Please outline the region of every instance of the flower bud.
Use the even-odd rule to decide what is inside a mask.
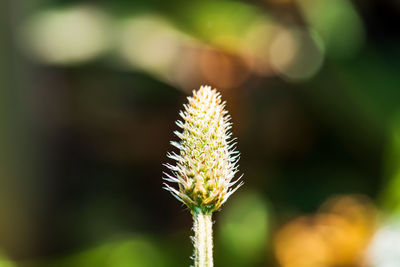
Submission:
[[[166,173],[163,179],[171,183],[177,183],[179,188],[174,188],[170,184],[164,183],[165,189],[171,192],[173,196],[183,203],[190,209],[192,213],[200,213],[209,214],[219,209],[224,202],[242,185],[242,182],[233,187],[240,179],[233,181],[234,176],[238,171],[239,152],[235,150],[235,144],[229,131],[232,126],[230,121],[230,117],[225,109],[225,102],[221,102],[221,95],[214,89],[209,86],[201,86],[198,91],[193,91],[193,96],[188,98],[188,104],[184,104],[184,111],[179,112],[183,121],[177,121],[176,123],[182,130],[174,132],[179,139],[179,142],[171,142],[172,145],[179,149],[179,155],[173,152],[167,154],[169,158],[174,160],[176,164],[165,164],[166,167],[170,169],[171,174]]]

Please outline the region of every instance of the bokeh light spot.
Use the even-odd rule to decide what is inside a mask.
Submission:
[[[377,210],[367,197],[356,195],[346,195],[332,198],[322,205],[320,212],[314,215],[299,217],[283,226],[277,233],[275,237],[275,253],[278,261],[282,267],[306,267],[358,266],[365,261],[365,251],[375,230],[377,222]]]
[[[168,80],[173,67],[177,64],[178,57],[181,50],[186,41],[184,36],[177,31],[170,23],[160,16],[154,15],[142,15],[142,16],[131,18],[122,23],[120,38],[119,51],[121,56],[129,65],[135,69],[146,71],[155,76],[161,79]]]
[[[53,260],[49,260],[45,266],[52,266],[67,267],[71,266],[80,267],[94,266],[105,267],[126,267],[130,266],[151,267],[155,266],[160,267],[166,266],[164,255],[151,240],[145,237],[133,237],[135,238],[121,239],[107,242],[92,248],[90,248],[81,252]]]
[[[322,43],[317,34],[300,28],[287,28],[277,33],[272,42],[270,49],[270,59],[272,68],[285,79],[296,81],[308,79],[315,75],[322,65],[324,57],[324,51]]]
[[[400,218],[396,217],[386,222],[384,226],[375,234],[373,238],[370,246],[368,250],[368,260],[371,264],[372,267],[391,267],[400,266]]]
[[[364,30],[361,18],[354,7],[349,0],[298,0],[299,5],[311,27],[317,31],[322,37],[326,46],[327,54],[336,58],[346,58],[355,54],[361,47],[364,41]]]
[[[272,75],[273,73],[270,62],[270,48],[272,40],[276,33],[282,29],[280,25],[274,21],[265,17],[258,21],[253,24],[249,29],[244,37],[244,50],[245,55],[250,56],[252,60],[251,62],[253,71],[259,75],[268,76]]]
[[[242,44],[243,36],[246,32],[254,20],[258,19],[258,12],[253,6],[237,1],[196,1],[185,7],[184,13],[186,14],[188,26],[194,33],[213,45],[229,52],[236,52],[242,49]]]
[[[242,192],[240,198],[237,199],[233,198],[228,205],[224,208],[224,212],[220,219],[220,228],[219,228],[221,240],[231,256],[237,262],[250,264],[253,260],[257,261],[263,253],[268,238],[269,222],[269,208],[266,202],[261,196],[254,192]]]
[[[40,61],[53,64],[74,64],[89,60],[94,58],[106,51],[110,44],[108,34],[109,20],[102,11],[93,7],[85,6],[76,6],[68,8],[49,10],[41,12],[35,15],[24,24],[22,31],[21,46],[23,47],[36,58]]]
[[[165,266],[162,256],[158,250],[153,244],[148,241],[144,239],[133,239],[135,240],[130,240],[116,244],[111,251],[108,259],[110,267],[121,267],[140,266],[142,267]]]
[[[0,252],[0,267],[16,267],[17,265],[13,262],[7,258]]]

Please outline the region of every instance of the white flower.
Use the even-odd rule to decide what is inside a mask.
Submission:
[[[183,130],[174,132],[180,140],[179,142],[171,142],[172,145],[179,149],[179,154],[173,153],[167,153],[168,157],[176,161],[174,165],[170,164],[164,164],[170,169],[172,174],[163,173],[166,175],[163,179],[169,182],[179,184],[177,189],[166,183],[164,188],[172,193],[172,195],[185,204],[194,213],[201,212],[205,214],[218,210],[221,206],[229,197],[233,193],[242,185],[242,181],[236,187],[232,187],[239,181],[240,177],[233,182],[234,176],[238,171],[239,152],[235,150],[235,144],[229,131],[233,124],[229,122],[230,117],[224,109],[226,103],[221,101],[221,95],[214,89],[209,86],[201,86],[198,91],[193,91],[193,96],[188,98],[189,103],[184,105],[184,111],[179,112],[183,120],[175,123]]]

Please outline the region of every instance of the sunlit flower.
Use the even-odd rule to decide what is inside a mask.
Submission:
[[[166,189],[172,193],[172,195],[182,202],[190,209],[192,213],[197,213],[201,212],[205,214],[218,210],[221,206],[243,183],[239,183],[236,187],[233,187],[240,179],[233,181],[234,176],[238,171],[239,152],[235,150],[235,144],[229,131],[233,124],[229,122],[230,117],[224,109],[226,103],[221,101],[221,95],[214,89],[209,86],[202,86],[198,91],[193,91],[193,96],[188,98],[189,103],[184,105],[184,111],[179,112],[183,120],[175,122],[181,129],[181,131],[175,131],[176,136],[180,139],[179,142],[171,142],[172,145],[179,149],[179,154],[173,153],[168,153],[168,157],[176,161],[175,165],[169,164],[164,164],[170,169],[172,174],[165,173],[164,180],[169,182],[178,184],[178,188],[174,188],[170,184],[164,183]]]

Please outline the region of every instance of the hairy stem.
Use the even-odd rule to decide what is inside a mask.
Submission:
[[[213,267],[213,248],[212,225],[212,214],[204,214],[201,212],[193,214],[194,224],[193,229],[195,233],[194,240],[194,267]]]

